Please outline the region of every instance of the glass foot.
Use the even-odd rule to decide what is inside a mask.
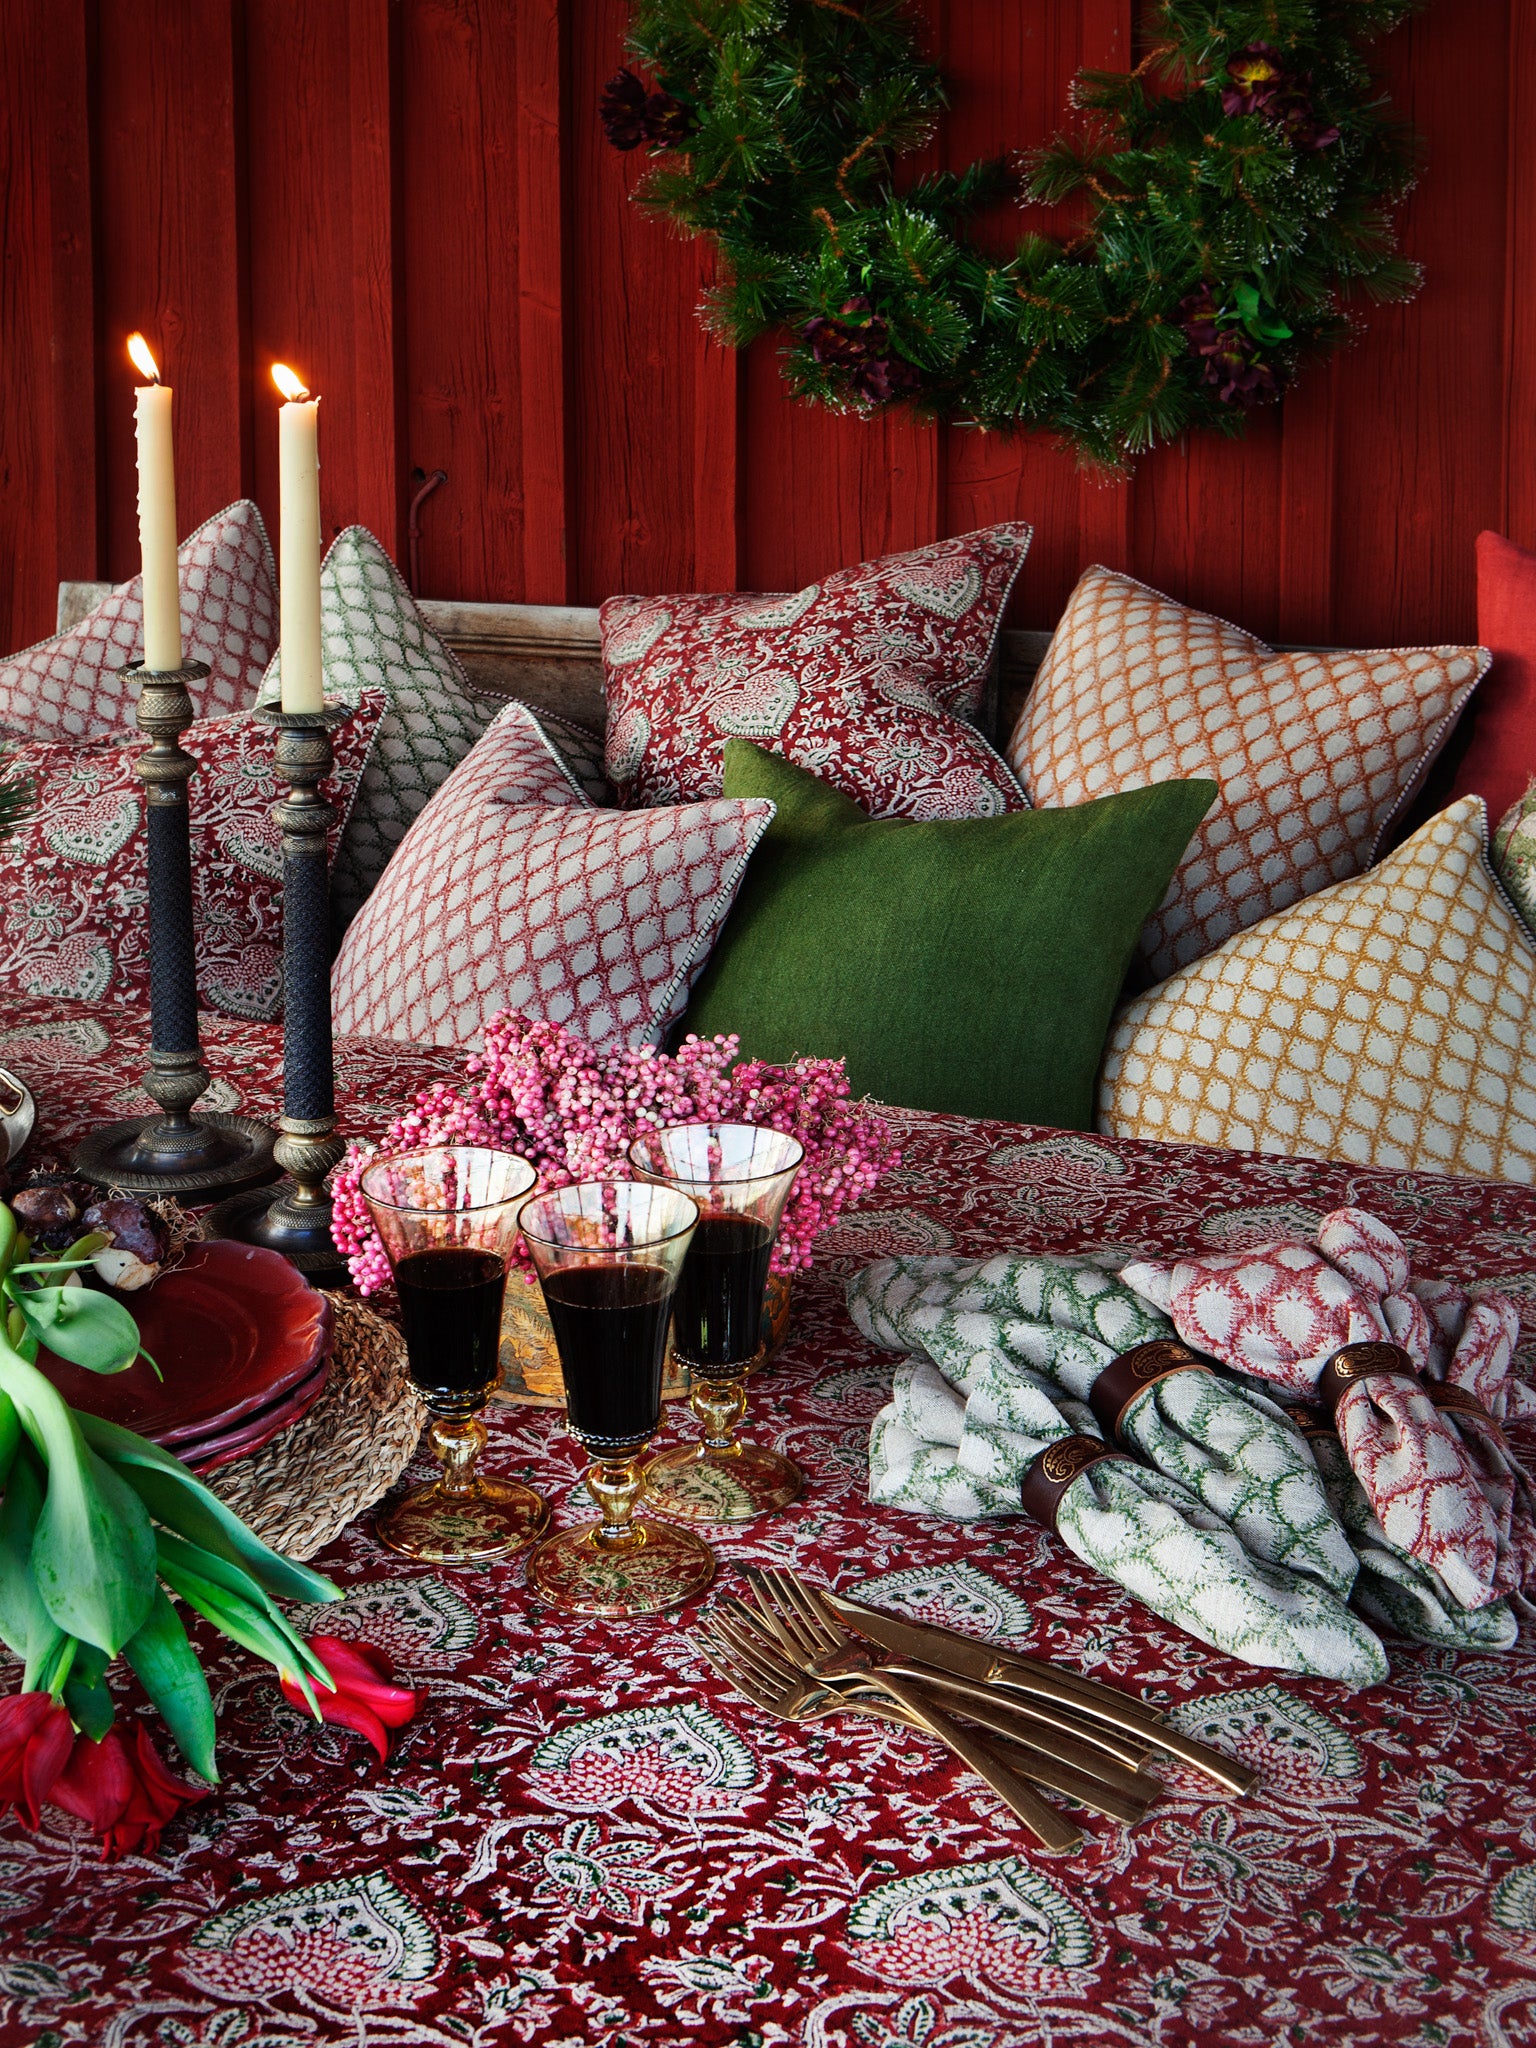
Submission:
[[[645,1518],[628,1525],[641,1540],[620,1548],[599,1543],[597,1523],[563,1530],[541,1542],[526,1562],[529,1590],[548,1604],[576,1613],[616,1619],[656,1613],[680,1604],[702,1592],[714,1576],[715,1558],[707,1546],[692,1533]]]
[[[804,1476],[796,1465],[776,1452],[749,1442],[736,1442],[721,1452],[704,1445],[682,1445],[655,1457],[644,1470],[644,1496],[662,1512],[686,1522],[727,1523],[744,1521],[791,1504],[803,1491]]]
[[[538,1540],[548,1524],[548,1506],[535,1491],[518,1483],[477,1477],[470,1490],[449,1491],[440,1479],[417,1488],[378,1514],[377,1536],[390,1549],[419,1561],[450,1565],[473,1564],[516,1553]]]

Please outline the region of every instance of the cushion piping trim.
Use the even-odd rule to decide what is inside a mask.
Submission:
[[[707,936],[714,933],[709,948],[710,952],[721,935],[721,925],[738,892],[741,874],[776,815],[777,807],[770,798],[706,799],[705,803],[721,801],[762,803],[766,808],[766,814],[751,834],[750,843],[732,860],[709,904],[709,918],[662,992],[653,1012],[658,1045],[663,1043],[671,1026],[681,1020],[681,1013],[673,1016],[673,1006],[681,985],[685,995],[688,991],[690,974],[703,965],[696,957]]]
[[[1467,703],[1487,673],[1493,658],[1490,650],[1479,645],[1476,649],[1482,660],[1444,716],[1429,734],[1415,771],[1374,836],[1367,862],[1367,870],[1375,866],[1382,855],[1383,845],[1398,822],[1420,793]],[[1402,652],[1449,652],[1449,649],[1406,649]],[[1485,842],[1487,837],[1485,814]]]

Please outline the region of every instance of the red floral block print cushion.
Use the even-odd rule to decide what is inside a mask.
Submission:
[[[1009,743],[1008,756],[1033,805],[1057,808],[1171,779],[1210,774],[1222,792],[1139,941],[1145,966],[1158,981],[1287,906],[1372,865],[1395,819],[1411,800],[1488,663],[1487,651],[1476,646],[1281,654],[1235,626],[1177,603],[1118,573],[1094,566],[1083,574],[1060,621]]]
[[[31,782],[35,796],[26,821],[12,837],[0,841],[0,987],[27,994],[141,1004],[149,1000],[148,903],[144,788],[134,764],[148,741],[136,734],[130,738],[74,744],[20,741],[9,754],[17,779]],[[284,790],[273,767],[274,730],[248,713],[192,724],[181,743],[199,765],[189,785],[199,1001],[204,1007],[241,1018],[271,1019],[281,1012],[281,838],[270,808]],[[382,694],[370,691],[332,733],[336,767],[319,789],[339,814],[330,834],[332,858],[383,709]]]
[[[578,791],[529,712],[516,703],[502,713],[412,823],[376,889],[348,930],[332,973],[333,1019],[337,1032],[443,1045],[470,1044],[499,1009],[560,1023],[593,1042],[619,1037],[632,1046],[658,1042],[680,1014],[737,891],[748,858],[774,814],[770,801],[725,799],[629,813],[595,807]]]
[[[251,707],[276,642],[277,590],[272,554],[258,508],[250,501],[239,501],[208,521],[180,546],[178,558],[184,659],[208,663],[210,675],[191,692],[198,717],[212,718]],[[143,643],[141,578],[119,586],[76,626],[0,663],[0,728],[39,739],[86,740],[132,726],[135,692],[121,680],[119,670],[142,659]]]
[[[935,818],[992,815],[1027,807],[1010,770],[966,720],[977,710],[1002,614],[1032,536],[1030,527],[1013,522],[844,570],[795,593],[612,598],[600,613],[608,708],[607,771],[627,808],[719,796],[726,740],[748,738],[828,780],[876,816]]]

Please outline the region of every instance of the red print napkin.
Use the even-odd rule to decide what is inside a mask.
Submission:
[[[1390,1353],[1366,1375],[1373,1354],[1356,1354],[1350,1363],[1362,1376],[1344,1379],[1329,1364],[1346,1346],[1400,1346],[1414,1372],[1474,1390],[1460,1375],[1497,1379],[1508,1304],[1489,1296],[1474,1324],[1470,1301],[1456,1334],[1468,1344],[1464,1362],[1455,1360],[1459,1344],[1440,1334],[1429,1307],[1410,1287],[1407,1257],[1400,1240],[1382,1223],[1358,1210],[1343,1209],[1324,1219],[1315,1245],[1277,1244],[1174,1261],[1137,1261],[1123,1270],[1122,1279],[1171,1317],[1183,1341],[1231,1366],[1313,1400],[1337,1391],[1334,1427],[1391,1546],[1432,1566],[1461,1605],[1472,1610],[1492,1603],[1519,1569],[1513,1484],[1505,1477],[1505,1522],[1489,1491],[1488,1446],[1481,1437],[1475,1453],[1451,1411],[1443,1411],[1413,1378],[1392,1376]],[[1449,1321],[1456,1326],[1459,1310],[1449,1304]]]

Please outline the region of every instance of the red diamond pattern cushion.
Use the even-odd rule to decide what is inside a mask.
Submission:
[[[137,735],[82,743],[17,741],[7,754],[8,771],[34,784],[34,802],[19,831],[0,843],[0,989],[100,1003],[145,1003],[149,990],[145,792],[134,765],[148,741]],[[192,724],[181,743],[199,766],[189,785],[198,994],[203,1007],[241,1018],[271,1019],[281,1012],[281,839],[270,809],[282,791],[275,774],[273,729],[247,712]],[[384,708],[381,692],[366,692],[332,733],[336,767],[319,789],[339,814],[329,836],[332,859]]]
[[[725,799],[629,813],[595,807],[575,788],[529,711],[514,703],[497,719],[414,820],[370,898],[349,928],[332,972],[333,1020],[337,1032],[443,1045],[471,1044],[492,1015],[508,1008],[559,1023],[593,1042],[658,1043],[681,1012],[774,807],[769,801]]]
[[[210,675],[191,690],[196,716],[209,719],[251,707],[276,642],[277,596],[274,562],[260,513],[252,501],[240,501],[213,517],[182,543],[178,555],[184,658],[208,663]],[[141,579],[120,585],[71,630],[38,643],[0,664],[0,728],[42,740],[88,740],[132,726],[136,694],[118,674],[142,655]]]
[[[872,815],[933,818],[993,815],[1028,807],[1012,773],[972,725],[1006,603],[1032,537],[1028,525],[1008,523],[838,572],[796,593],[610,598],[600,613],[608,706],[607,771],[628,808],[719,796],[726,740],[746,737],[830,781]]]
[[[1115,572],[1093,566],[1079,580],[1009,741],[1009,759],[1033,804],[1055,808],[1168,780],[1211,775],[1222,791],[1141,938],[1140,952],[1152,979],[1160,980],[1284,907],[1371,866],[1394,820],[1414,795],[1489,660],[1476,646],[1281,654],[1229,623],[1190,609]]]

